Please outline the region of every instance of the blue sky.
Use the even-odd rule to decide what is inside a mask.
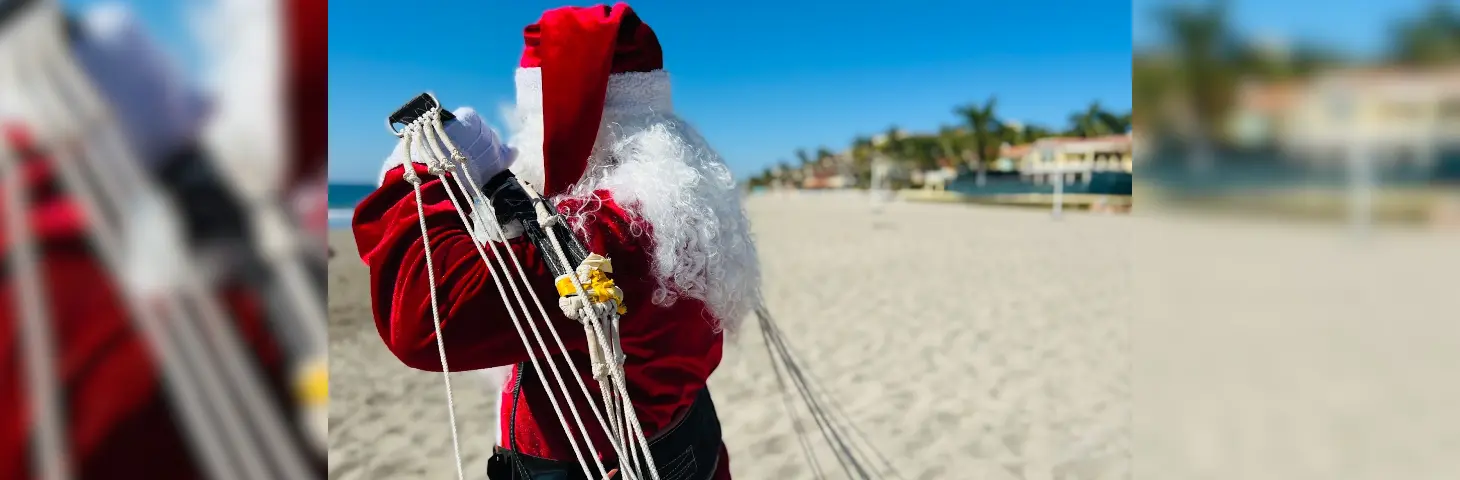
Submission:
[[[1094,101],[1122,111],[1130,108],[1131,5],[1125,1],[969,2],[965,1],[829,2],[746,1],[730,4],[677,0],[630,2],[660,38],[674,83],[676,110],[701,129],[739,176],[748,174],[780,159],[792,159],[795,147],[844,147],[856,134],[881,132],[894,124],[916,131],[931,131],[941,123],[955,123],[952,107],[998,94],[1001,113],[1013,119],[1063,125],[1069,113]],[[330,47],[330,178],[335,181],[370,181],[395,140],[383,127],[383,117],[420,91],[433,90],[447,105],[473,105],[495,122],[498,107],[513,100],[512,74],[522,49],[521,28],[561,2],[509,1],[443,2],[424,9],[416,2],[355,0],[331,5]]]
[[[149,32],[168,53],[172,55],[180,68],[197,78],[200,69],[202,54],[189,24],[190,9],[199,8],[204,2],[181,0],[142,0],[132,1],[102,0],[62,0],[62,4],[75,11],[87,8],[99,4],[112,4],[121,3],[127,5]]]
[[[1366,56],[1379,55],[1387,46],[1392,23],[1403,18],[1410,18],[1421,14],[1433,0],[1229,0],[1231,21],[1240,32],[1247,36],[1309,41],[1341,51]],[[1133,40],[1136,46],[1158,45],[1163,42],[1163,31],[1153,13],[1161,6],[1173,3],[1204,3],[1208,1],[1132,0],[1134,19]]]
[[[791,159],[794,148],[843,147],[855,134],[879,132],[894,124],[913,130],[930,130],[954,120],[953,105],[998,95],[1003,116],[1061,126],[1069,112],[1095,99],[1112,108],[1129,108],[1130,46],[1160,44],[1161,31],[1150,12],[1171,0],[1047,0],[1036,2],[937,1],[869,2],[740,2],[734,11],[697,1],[641,0],[632,3],[660,37],[675,84],[676,107],[713,141],[737,174],[745,175],[779,159]],[[330,175],[335,181],[371,180],[395,140],[383,130],[383,117],[418,91],[434,90],[450,105],[475,105],[495,121],[497,107],[512,100],[512,72],[521,50],[520,29],[560,2],[490,0],[454,2],[427,9],[414,2],[374,0],[336,0],[331,7]],[[1353,52],[1373,54],[1384,48],[1391,20],[1419,13],[1429,0],[1233,0],[1231,13],[1237,28],[1246,34],[1312,40]],[[185,68],[196,72],[199,56],[183,7],[202,3],[185,0],[143,0],[128,3]],[[68,6],[85,6],[105,0],[62,0]],[[423,46],[408,45],[416,39],[434,39]]]

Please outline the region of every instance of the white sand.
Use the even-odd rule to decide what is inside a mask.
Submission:
[[[892,204],[874,214],[866,197],[835,194],[753,197],[748,203],[761,251],[767,303],[798,352],[857,424],[909,479],[1118,478],[1127,468],[1129,401],[1127,325],[1130,317],[1130,217],[1072,214],[1054,222],[1042,211],[958,205]],[[331,266],[331,415],[330,478],[443,479],[455,475],[441,376],[404,368],[385,350],[371,321],[365,275],[346,232],[336,232],[331,240],[338,254]],[[752,320],[711,380],[737,479],[812,479],[776,389],[759,333]],[[468,477],[482,478],[491,441],[493,406],[477,378],[467,373],[452,375]],[[1053,457],[1073,457],[1069,463],[1046,463]]]
[[[1172,218],[1132,218],[1137,233],[1134,284],[1138,302],[1133,333],[1136,479],[1363,480],[1444,480],[1460,478],[1460,409],[1460,383],[1455,380],[1460,357],[1460,314],[1456,314],[1460,267],[1460,236],[1454,231],[1379,231],[1367,239],[1354,238],[1341,226],[1300,225],[1293,222]]]

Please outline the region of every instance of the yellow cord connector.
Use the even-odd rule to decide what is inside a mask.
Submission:
[[[605,303],[609,301],[615,301],[617,313],[621,315],[627,311],[622,290],[615,285],[613,280],[608,276],[612,271],[611,259],[596,254],[590,254],[577,269],[578,279],[592,303]],[[557,279],[555,283],[559,294],[564,297],[577,295],[577,291],[570,276],[564,275]]]
[[[299,368],[295,376],[295,392],[296,398],[304,406],[316,406],[327,405],[329,397],[328,390],[328,375],[327,364],[323,361],[313,361]]]

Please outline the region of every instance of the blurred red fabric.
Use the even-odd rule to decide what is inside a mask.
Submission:
[[[52,161],[34,147],[25,129],[14,125],[0,125],[10,145],[19,149],[29,201],[29,220],[44,282],[63,391],[69,449],[78,479],[202,479],[162,389],[161,376],[146,342],[134,325],[112,277],[90,248],[83,212],[55,177]],[[32,432],[29,400],[23,375],[19,310],[15,281],[6,269],[0,269],[0,479],[32,479],[30,447]],[[241,334],[265,367],[275,398],[287,403],[281,353],[266,328],[258,304],[246,291],[232,290],[225,293]],[[14,240],[0,230],[0,249],[7,263]]]

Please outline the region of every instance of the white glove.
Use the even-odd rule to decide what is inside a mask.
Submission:
[[[494,176],[508,169],[515,159],[515,153],[498,135],[472,107],[460,107],[452,112],[456,117],[455,121],[445,123],[444,130],[450,139],[467,158],[466,167],[471,179],[479,188]],[[413,145],[411,159],[414,163],[425,164],[427,158],[434,158],[434,152],[426,142],[425,135],[420,135]],[[402,139],[396,146],[383,166],[380,179],[382,183],[386,172],[406,162],[405,143]],[[445,155],[450,155],[447,145],[438,138],[437,142],[441,152]]]
[[[201,131],[207,106],[203,96],[174,67],[165,53],[146,34],[134,15],[122,4],[101,4],[85,12],[79,24],[80,33],[73,48],[82,65],[111,107],[130,145],[143,164],[154,165],[179,148],[196,139]]]

